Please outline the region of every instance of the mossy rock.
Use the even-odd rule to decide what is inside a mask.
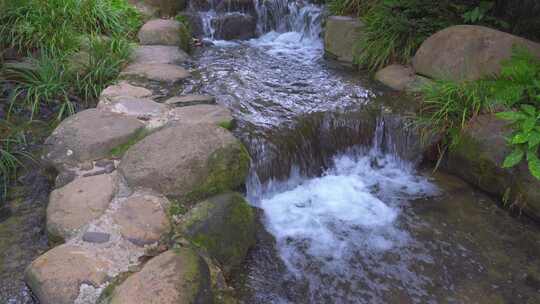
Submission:
[[[256,221],[254,211],[240,194],[231,192],[212,197],[201,202],[196,205],[180,219],[177,231],[188,239],[195,245],[207,251],[210,256],[217,261],[227,276],[237,267],[241,265],[246,256],[248,251],[255,243],[255,237]]]

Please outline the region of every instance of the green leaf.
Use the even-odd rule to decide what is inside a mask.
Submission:
[[[521,144],[526,143],[529,139],[529,133],[520,132],[520,133],[515,134],[512,138],[511,143],[515,145],[516,144]]]
[[[534,106],[527,104],[523,104],[522,103],[521,108],[526,114],[533,116],[536,116],[536,108]]]
[[[524,131],[529,132],[534,129],[535,125],[536,127],[537,118],[533,116],[534,117],[530,117],[523,121],[523,122],[521,125],[521,127]]]
[[[526,117],[525,115],[519,112],[509,111],[505,112],[502,112],[496,113],[496,117],[500,118],[501,119],[510,121],[515,122],[522,119],[525,119]]]
[[[534,131],[530,133],[528,141],[528,145],[529,149],[533,148],[539,145],[540,143],[540,132],[536,131]]]
[[[523,159],[524,153],[523,149],[520,148],[516,148],[506,157],[503,163],[503,168],[508,168],[512,167],[516,165]]]
[[[537,155],[537,151],[535,150],[529,150],[527,154],[528,163],[528,167],[530,172],[535,178],[540,180],[540,160]]]

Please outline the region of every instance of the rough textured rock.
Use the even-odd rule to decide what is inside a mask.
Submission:
[[[98,109],[126,115],[136,117],[140,119],[148,119],[161,116],[168,108],[167,106],[156,102],[151,99],[143,98],[138,98],[126,96],[124,97],[118,97],[113,101],[109,103],[101,102],[98,105]]]
[[[134,86],[125,81],[122,81],[117,84],[108,86],[107,88],[103,90],[100,96],[100,102],[110,102],[119,97],[123,97],[127,96],[137,98],[147,98],[151,96],[152,92],[146,88]]]
[[[213,19],[212,20],[212,24],[215,29],[214,38],[218,39],[229,40],[245,40],[250,39],[255,37],[256,25],[256,20],[254,16],[238,13],[232,13],[230,14],[222,15]]]
[[[106,263],[98,259],[83,249],[72,245],[62,245],[52,249],[32,262],[26,270],[25,275],[25,281],[39,300],[41,304],[73,304],[79,293],[80,287],[83,283],[89,285],[98,286],[106,282],[107,275],[103,269],[107,268]]]
[[[183,96],[179,96],[173,97],[165,101],[165,104],[175,105],[179,106],[183,106],[199,104],[215,104],[215,97],[210,95],[187,95]]]
[[[142,26],[138,34],[139,41],[143,45],[162,45],[179,46],[181,41],[180,36],[180,31],[182,26],[180,22],[174,20],[162,19],[155,19],[149,21]]]
[[[190,77],[190,73],[182,67],[176,65],[170,64],[140,64],[134,63],[129,65],[122,71],[120,75],[126,77],[135,77],[144,78],[148,80],[155,81],[172,83],[180,81]]]
[[[149,64],[153,63],[168,64],[179,64],[183,63],[189,59],[189,55],[182,50],[178,46],[155,45],[143,45],[136,48],[133,55],[133,62],[136,63]]]
[[[540,57],[540,44],[506,33],[485,27],[469,25],[459,25],[447,28],[434,34],[423,43],[417,52],[413,60],[413,65],[417,73],[436,79],[472,80],[499,73],[501,61],[510,57],[513,45],[517,45],[528,48],[532,53]]]
[[[125,143],[129,141],[131,137],[144,127],[144,124],[133,118],[114,113],[106,112],[95,109],[89,109],[80,112],[64,120],[46,140],[44,146],[44,152],[43,159],[60,170],[66,165],[76,165],[84,161],[90,160],[94,160],[106,157],[114,147]]]
[[[363,25],[357,18],[341,16],[331,16],[327,18],[326,23],[324,38],[325,53],[327,57],[346,63],[352,64],[355,51],[355,43],[358,39],[360,37]]]
[[[219,3],[216,7],[216,11],[219,12],[239,12],[253,14],[255,11],[255,2],[251,0],[223,0],[219,2]]]
[[[240,194],[234,193],[226,193],[208,199],[195,205],[190,211],[181,218],[179,225],[179,230],[196,245],[207,250],[210,256],[218,261],[225,273],[229,273],[234,268],[240,265],[246,256],[249,248],[255,244],[255,217],[252,209]]]
[[[114,290],[111,299],[110,304],[129,304],[136,303],[155,304],[212,303],[212,295],[210,285],[209,268],[202,258],[198,256],[196,252],[188,248],[179,248],[167,251],[152,259],[145,265],[141,271],[132,275],[128,278]]]
[[[225,107],[220,105],[216,105],[200,104],[201,105],[186,106],[173,109],[171,112],[172,119],[177,120],[182,123],[196,124],[201,123],[220,125],[226,127],[232,124],[233,118],[231,113],[229,109]]]
[[[153,195],[147,194],[134,194],[121,204],[121,206],[113,215],[114,222],[118,225],[122,236],[138,246],[142,246],[154,243],[170,231],[170,224],[165,210],[170,205],[167,199]]]
[[[141,141],[130,148],[122,158],[119,168],[126,178],[129,185],[134,187],[141,186],[148,187],[166,195],[193,201],[230,189],[234,189],[243,184],[249,167],[249,157],[243,146],[230,132],[216,125],[204,124],[185,124],[177,123],[160,130],[146,137]]]
[[[187,21],[191,30],[191,32],[192,36],[200,38],[205,35],[204,34],[204,28],[203,21],[199,13],[197,12],[186,11],[179,13],[179,16],[183,16]]]
[[[420,90],[422,86],[428,83],[429,79],[415,74],[415,72],[413,68],[409,66],[405,66],[397,64],[392,64],[378,71],[375,75],[375,79],[395,90],[402,91],[406,91],[415,92]]]
[[[47,230],[50,240],[55,241],[59,241],[69,239],[77,230],[91,221],[96,219],[104,213],[117,190],[117,178],[116,173],[113,173],[76,179],[63,187],[55,190],[50,194],[49,203],[47,207]]]
[[[525,213],[540,220],[540,181],[536,180],[529,172],[527,166],[523,163],[511,169],[503,169],[502,165],[505,158],[511,151],[504,139],[512,133],[507,122],[499,119],[492,115],[481,115],[471,121],[469,126],[465,130],[461,140],[457,146],[450,151],[445,167],[449,171],[459,176],[468,182],[491,194],[507,199],[506,204],[512,207],[522,208]]]

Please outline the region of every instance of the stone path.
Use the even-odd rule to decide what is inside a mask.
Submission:
[[[28,267],[25,275],[27,283],[42,304],[147,303],[235,303],[225,279],[239,265],[254,242],[254,213],[242,196],[233,192],[243,186],[249,167],[249,156],[243,146],[228,130],[232,125],[233,119],[228,109],[215,103],[213,96],[173,96],[163,103],[155,102],[156,90],[172,84],[180,84],[191,75],[182,65],[190,58],[178,46],[179,23],[174,20],[150,20],[139,32],[141,45],[135,50],[132,63],[125,68],[118,83],[107,88],[102,93],[97,108],[80,112],[62,122],[47,140],[43,160],[58,171],[55,190],[51,193],[47,213],[47,231],[51,243],[58,245],[39,257]]]

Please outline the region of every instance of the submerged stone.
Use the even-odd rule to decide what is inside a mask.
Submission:
[[[82,238],[83,241],[91,243],[99,243],[99,244],[108,242],[110,239],[110,234],[106,233],[98,232],[85,232]]]
[[[184,106],[200,104],[215,104],[215,97],[210,95],[186,95],[182,96],[176,96],[169,99],[165,101],[165,104],[173,105],[178,106]]]

